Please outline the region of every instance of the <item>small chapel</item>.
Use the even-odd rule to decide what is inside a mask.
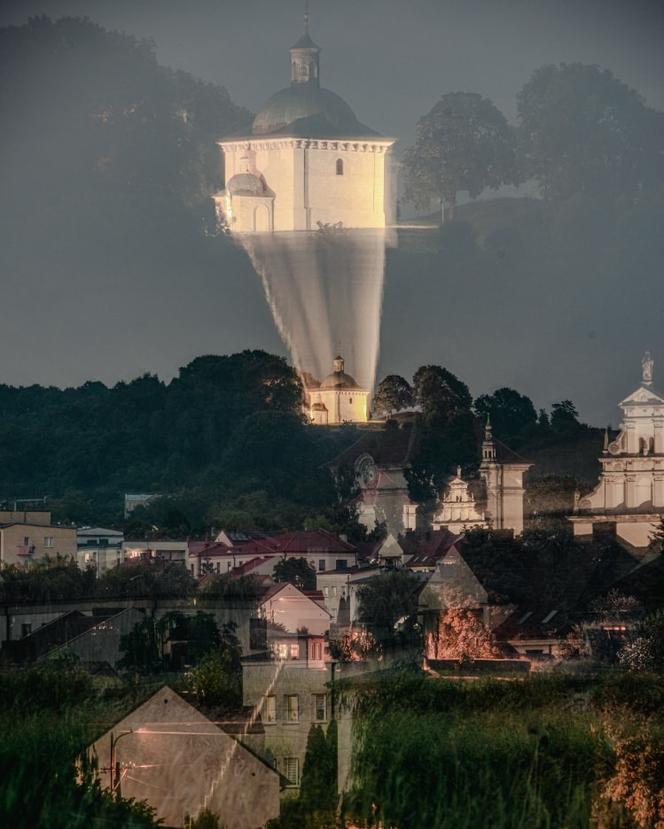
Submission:
[[[646,548],[664,515],[664,395],[655,388],[653,380],[654,361],[647,351],[642,360],[640,385],[618,405],[624,412],[618,435],[612,440],[606,430],[602,454],[599,459],[601,472],[598,484],[588,495],[579,499],[574,515],[570,518],[576,536],[591,536],[594,528],[600,526],[615,528],[617,537],[635,548]]]
[[[345,372],[345,361],[341,355],[337,355],[333,362],[333,371],[320,382],[308,372],[303,378],[305,398],[305,413],[313,425],[337,425],[345,423],[365,423],[370,419],[369,390],[361,387],[351,375]]]
[[[327,228],[384,228],[395,221],[396,199],[392,170],[391,150],[394,140],[382,136],[359,121],[350,106],[337,94],[320,86],[320,48],[310,36],[306,12],[304,33],[290,49],[290,85],[271,96],[255,117],[249,134],[227,137],[217,143],[222,151],[226,186],[213,196],[219,226],[233,233],[263,233],[317,230]]]

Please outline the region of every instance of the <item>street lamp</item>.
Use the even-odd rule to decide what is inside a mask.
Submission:
[[[115,753],[117,744],[121,738],[133,733],[133,729],[129,729],[122,732],[116,737],[112,731],[110,735],[110,766],[109,770],[110,776],[110,788],[113,793],[117,787],[118,794],[120,794],[120,780],[121,782],[119,762],[116,769]]]

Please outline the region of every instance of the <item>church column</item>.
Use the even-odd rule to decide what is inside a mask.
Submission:
[[[652,491],[652,499],[653,507],[664,507],[664,473],[656,473],[653,478]]]
[[[638,506],[637,485],[636,476],[630,473],[625,480],[625,502],[627,508],[634,508]]]
[[[639,443],[636,425],[636,422],[625,422],[624,427],[626,438],[626,450],[627,454],[639,454]]]
[[[664,418],[654,418],[654,454],[664,454]]]

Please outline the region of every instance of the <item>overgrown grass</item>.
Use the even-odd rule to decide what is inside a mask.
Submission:
[[[408,671],[384,676],[353,689],[346,687],[346,699],[355,710],[352,788],[346,799],[346,810],[359,825],[403,829],[567,829],[649,827],[651,823],[635,822],[629,794],[649,780],[645,797],[654,813],[660,797],[664,809],[664,789],[657,789],[664,773],[661,705],[664,698],[664,677],[616,675],[601,679],[538,675],[515,681],[482,680],[475,682],[435,680]],[[625,746],[634,746],[634,732],[648,749],[643,755],[645,765],[630,777],[630,761],[625,763]]]

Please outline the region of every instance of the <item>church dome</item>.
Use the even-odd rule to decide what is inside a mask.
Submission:
[[[266,195],[266,186],[259,176],[246,172],[234,175],[227,183],[226,188],[232,195],[242,195],[259,196]]]
[[[339,96],[333,92],[313,84],[294,84],[273,95],[255,117],[252,129],[253,135],[265,135],[277,133],[301,135],[308,137],[369,137],[377,133],[359,122],[349,105]]]
[[[320,386],[321,389],[359,389],[360,387],[354,378],[344,371],[344,359],[337,355],[334,362],[334,371],[323,380]]]

